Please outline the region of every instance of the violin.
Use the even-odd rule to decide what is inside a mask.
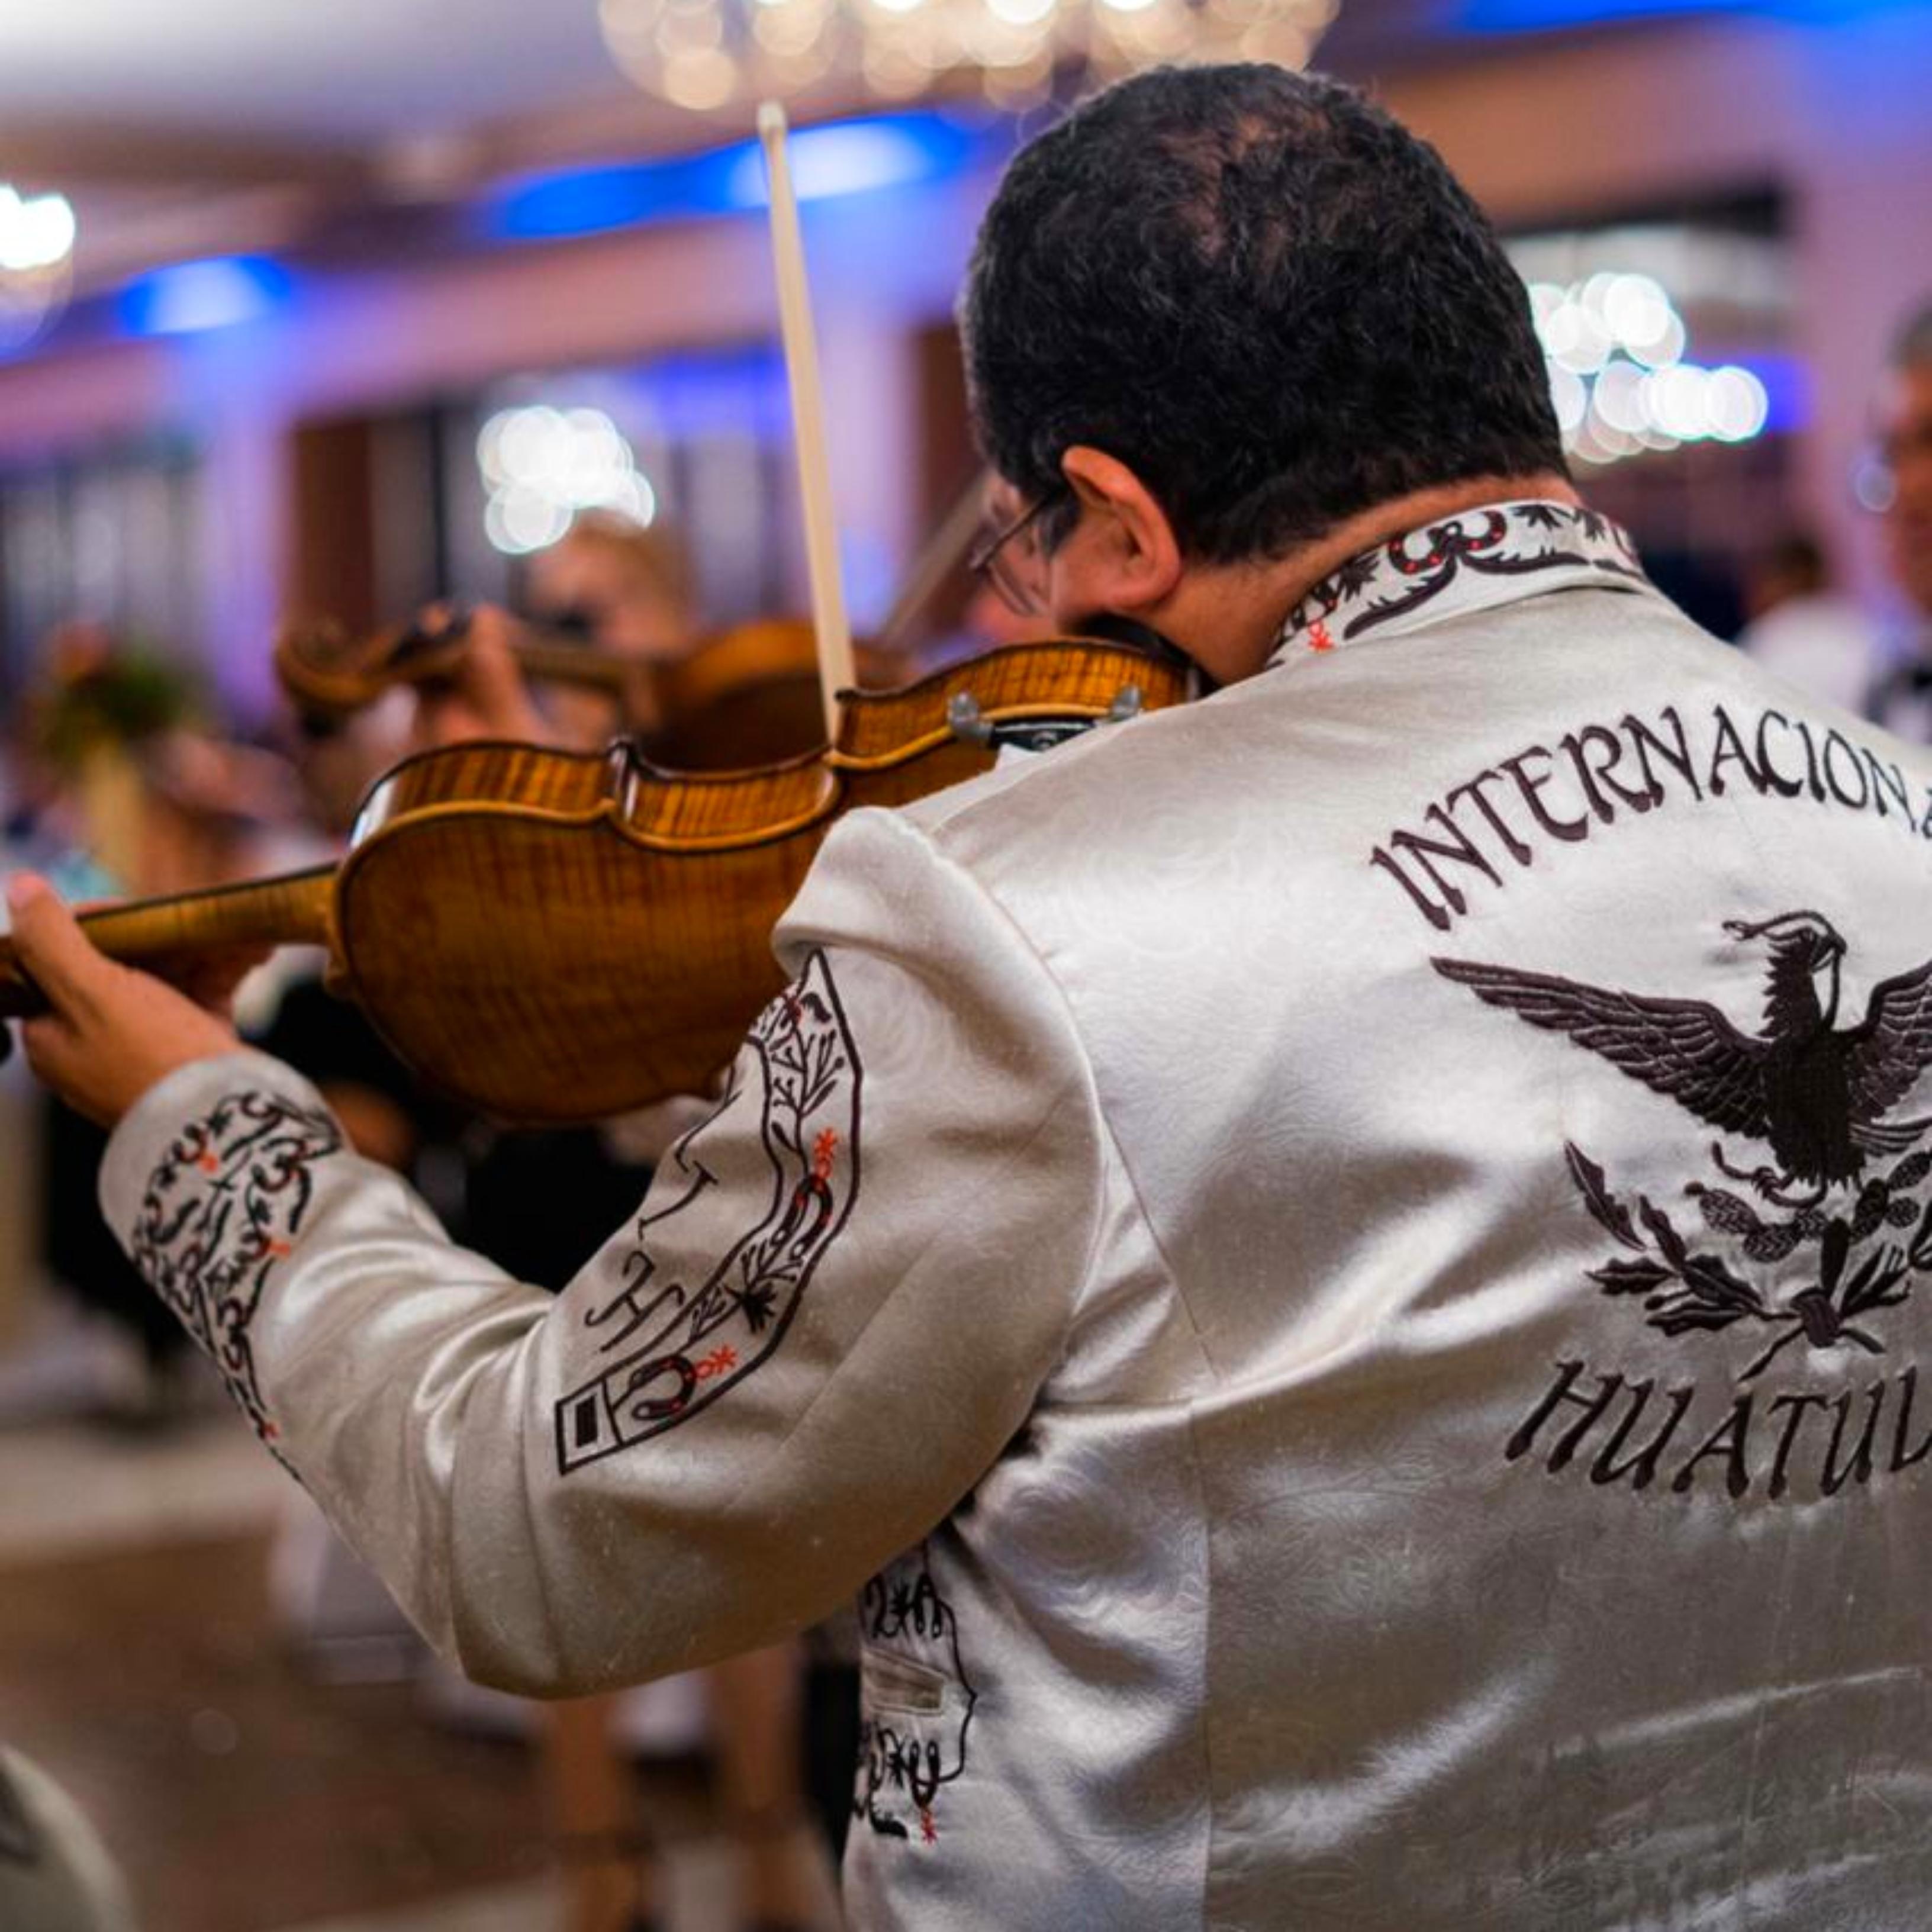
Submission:
[[[652,764],[685,772],[739,770],[778,761],[823,747],[826,737],[816,635],[808,620],[752,620],[675,658],[650,659],[597,649],[585,629],[524,622],[510,646],[512,658],[526,678],[598,691],[611,696],[626,717],[652,721],[631,734]],[[412,624],[356,640],[329,620],[290,621],[277,634],[273,658],[278,680],[308,730],[322,732],[398,688],[428,688],[452,679],[468,645],[468,615],[460,611],[434,628]],[[868,688],[892,686],[904,660],[897,652],[860,646],[855,653],[855,672]]]
[[[430,1084],[475,1109],[510,1123],[559,1125],[595,1120],[702,1088],[731,1058],[752,1019],[782,984],[769,938],[837,816],[859,806],[898,806],[990,769],[1003,746],[1042,749],[1072,732],[1183,701],[1190,693],[1185,662],[1130,644],[1096,640],[1008,646],[890,693],[843,693],[838,741],[827,751],[743,773],[674,773],[656,768],[626,740],[599,754],[482,741],[417,754],[379,779],[368,794],[339,866],[81,914],[89,939],[112,958],[149,966],[213,950],[266,944],[314,944],[326,948],[330,988],[354,1000],[392,1050]],[[0,940],[0,1018],[26,1018],[45,1009],[37,990]]]
[[[453,678],[467,644],[468,615],[458,610],[441,624],[411,623],[356,640],[332,619],[296,619],[283,624],[273,643],[272,662],[278,679],[305,727],[320,734],[399,688],[424,688]],[[512,657],[525,679],[600,690],[629,709],[638,688],[655,668],[650,660],[602,653],[590,647],[587,626],[525,623],[511,646]]]
[[[895,806],[988,770],[1004,746],[1045,749],[1071,733],[1184,701],[1192,694],[1192,667],[1166,647],[1103,638],[1010,645],[890,692],[856,691],[842,597],[795,206],[783,164],[782,112],[761,108],[813,589],[823,747],[749,771],[676,771],[659,767],[627,740],[591,754],[485,740],[417,754],[378,780],[367,796],[340,862],[286,877],[82,913],[82,928],[110,957],[144,965],[260,944],[316,944],[328,950],[328,984],[356,1001],[390,1048],[431,1084],[488,1115],[528,1124],[580,1124],[699,1090],[729,1061],[757,1012],[782,987],[770,936],[838,815],[859,806]],[[32,1017],[45,1004],[8,944],[0,939],[0,1018]]]

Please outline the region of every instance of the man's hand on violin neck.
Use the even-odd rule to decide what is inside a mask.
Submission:
[[[151,1086],[181,1066],[233,1051],[239,1043],[232,1026],[184,992],[106,958],[88,941],[75,918],[43,880],[20,873],[8,882],[7,893],[15,952],[50,1003],[48,1015],[21,1023],[22,1040],[35,1075],[74,1108],[104,1126],[111,1126]],[[196,996],[224,1010],[236,983],[260,956],[244,953],[202,964],[194,981]]]
[[[553,736],[536,708],[514,654],[514,621],[499,608],[481,605],[467,618],[464,646],[448,678],[422,688],[414,736],[418,748],[444,746],[475,740],[505,740],[523,743],[548,744]],[[448,612],[435,606],[418,620],[424,632],[433,635],[448,622]]]

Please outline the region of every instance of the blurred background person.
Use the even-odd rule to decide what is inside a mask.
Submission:
[[[1744,596],[1750,620],[1736,641],[1771,672],[1817,700],[1853,712],[1862,710],[1871,689],[1877,655],[1875,627],[1855,600],[1834,586],[1823,548],[1814,536],[1796,532],[1780,540],[1756,563],[1747,578]]]
[[[18,824],[18,836],[82,898],[158,896],[217,886],[258,870],[269,830],[292,815],[291,775],[278,758],[218,736],[193,680],[154,649],[118,640],[98,625],[64,626],[46,640],[40,676],[22,705],[27,766],[35,774],[30,813]],[[98,1400],[104,1417],[130,1425],[160,1426],[212,1391],[179,1322],[141,1283],[103,1223],[94,1195],[104,1137],[96,1126],[50,1096],[43,1096],[41,1253],[50,1275],[100,1322]]]
[[[1886,559],[1894,586],[1899,594],[1898,634],[1890,666],[1873,693],[1870,707],[1877,722],[1918,742],[1932,742],[1932,302],[1915,314],[1898,336],[1879,410],[1879,448],[1888,492],[1882,516]]]
[[[539,703],[560,742],[581,749],[598,749],[620,733],[648,740],[666,724],[664,684],[653,674],[690,661],[704,642],[696,612],[694,577],[686,546],[664,522],[646,526],[614,512],[580,512],[560,540],[531,555],[526,564],[523,600],[532,617],[581,638],[586,648],[638,665],[641,675],[620,696],[556,684],[543,692]]]

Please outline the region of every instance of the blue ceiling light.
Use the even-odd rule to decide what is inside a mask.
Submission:
[[[484,226],[494,238],[514,240],[551,239],[608,232],[658,220],[713,217],[762,208],[766,199],[764,164],[758,143],[748,140],[698,154],[658,161],[614,165],[526,178],[500,190],[484,213]],[[794,133],[790,151],[800,200],[821,199],[940,178],[964,170],[998,137],[936,112],[908,112],[810,127]]]
[[[291,289],[288,273],[280,264],[266,256],[217,257],[166,265],[136,278],[122,290],[116,304],[122,325],[131,334],[148,336],[188,333],[232,326],[266,316],[284,303]]]
[[[1798,432],[1808,428],[1812,414],[1809,371],[1802,360],[1792,354],[1748,353],[1736,356],[1735,362],[1754,375],[1766,390],[1767,406],[1766,429],[1774,434]]]
[[[796,131],[790,138],[790,151],[795,190],[802,202],[944,178],[969,164],[978,142],[973,133],[956,121],[934,114],[907,113],[812,126]],[[734,154],[728,185],[734,207],[748,210],[765,207],[769,195],[763,156],[755,143],[748,143]]]
[[[616,165],[548,175],[515,182],[499,193],[484,215],[487,230],[496,238],[512,240],[556,239],[609,232],[650,221],[726,212],[720,183],[706,178],[716,169],[707,169],[704,158]]]
[[[1907,10],[1913,0],[1464,0],[1452,10],[1453,27],[1474,34],[1531,33],[1691,15],[1750,14],[1824,26],[1862,20],[1883,12]]]

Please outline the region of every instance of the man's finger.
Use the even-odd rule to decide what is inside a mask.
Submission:
[[[457,682],[460,693],[475,708],[486,729],[492,734],[524,742],[542,742],[546,735],[512,649],[520,628],[503,610],[484,604],[471,613],[467,623],[466,649],[458,667]]]
[[[42,1082],[58,1090],[74,1030],[68,1022],[57,1014],[50,1014],[20,1024],[20,1038],[28,1066]]]
[[[7,883],[6,898],[11,919],[11,939],[19,960],[52,1003],[63,1007],[85,994],[112,970],[109,962],[87,939],[76,920],[45,880],[31,872],[16,873]]]
[[[56,1013],[21,1023],[20,1034],[28,1065],[37,1078],[76,1112],[103,1126],[111,1124],[111,1118],[91,1104],[83,1083],[77,1078],[76,1030],[68,1022]]]

